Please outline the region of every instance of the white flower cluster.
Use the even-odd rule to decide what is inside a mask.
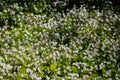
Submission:
[[[74,8],[67,13],[68,14],[62,13],[57,13],[51,16],[47,16],[46,14],[42,15],[31,13],[25,13],[21,11],[16,14],[15,10],[22,10],[22,6],[21,8],[16,2],[12,7],[13,8],[8,8],[4,10],[0,14],[5,20],[6,18],[5,25],[1,28],[0,29],[0,79],[8,79],[13,80],[20,79],[30,80],[28,79],[35,80],[45,80],[43,79],[50,80],[68,80],[66,79],[75,80],[86,80],[93,79],[97,80],[102,79],[110,79],[119,80],[119,73],[120,71],[118,63],[120,56],[119,57],[120,46],[120,40],[119,29],[118,31],[120,25],[116,24],[120,21],[120,16],[115,14],[114,15],[112,11],[105,11],[105,15],[103,12],[93,11],[94,12],[89,12],[83,7],[82,7],[78,9]],[[4,15],[8,13],[9,12],[10,12],[10,14],[17,25],[19,27],[15,27],[15,25],[10,25],[13,26],[14,27],[10,30],[6,28],[9,26],[9,23],[7,19]]]

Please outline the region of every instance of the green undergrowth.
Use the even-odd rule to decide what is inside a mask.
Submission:
[[[89,13],[84,6],[78,9],[74,8],[67,13],[57,13],[51,12],[48,17],[46,14],[38,14],[26,12],[22,12],[23,8],[18,6],[16,2],[16,4],[10,6],[13,8],[7,8],[0,12],[1,27],[0,28],[0,79],[3,80],[108,80],[106,79],[115,80],[120,80],[120,65],[119,61],[120,57],[119,55],[120,51],[120,30],[119,32],[120,26],[120,16],[116,14],[109,10],[104,11],[100,12],[96,10]]]

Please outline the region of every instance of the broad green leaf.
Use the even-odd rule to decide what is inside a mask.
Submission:
[[[50,68],[53,72],[56,68],[57,64],[55,63],[51,64],[50,63]]]

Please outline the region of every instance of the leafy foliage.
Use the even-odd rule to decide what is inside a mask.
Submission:
[[[114,13],[114,11],[107,9],[100,12],[96,10],[88,11],[86,7],[82,6],[78,8],[74,7],[66,13],[60,13],[56,11],[53,7],[47,4],[49,3],[43,1],[43,3],[38,3],[34,4],[34,6],[30,1],[28,7],[22,6],[22,4],[17,2],[12,3],[12,0],[11,3],[6,5],[5,1],[1,1],[0,5],[4,5],[4,7],[2,6],[0,14],[0,79],[8,80],[6,79],[15,80],[47,80],[51,79],[56,80],[72,80],[93,80],[91,79],[100,80],[104,80],[108,79],[119,80],[120,78],[119,73],[120,75],[120,58],[119,54],[120,50],[120,30],[119,32],[120,26],[120,15]],[[31,8],[30,9],[30,5],[33,5]]]

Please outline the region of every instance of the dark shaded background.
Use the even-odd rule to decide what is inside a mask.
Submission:
[[[78,9],[81,5],[84,5],[89,11],[93,9],[99,9],[100,11],[106,8],[107,9],[113,9],[115,13],[120,13],[120,1],[118,0],[4,0],[5,3],[3,4],[6,5],[16,3],[17,3],[21,6],[25,6],[25,2],[26,4],[27,5],[29,9],[28,10],[29,11],[33,11],[31,10],[30,9],[31,6],[32,8],[32,5],[38,3],[42,3],[44,6],[44,4],[48,4],[52,6],[52,7],[57,9],[58,12],[66,11],[68,9],[72,9],[75,4]],[[56,6],[53,5],[53,2],[58,2]],[[66,5],[64,6],[62,6],[64,1],[65,3],[66,1]],[[3,5],[0,9],[1,11],[3,7],[4,7]]]

